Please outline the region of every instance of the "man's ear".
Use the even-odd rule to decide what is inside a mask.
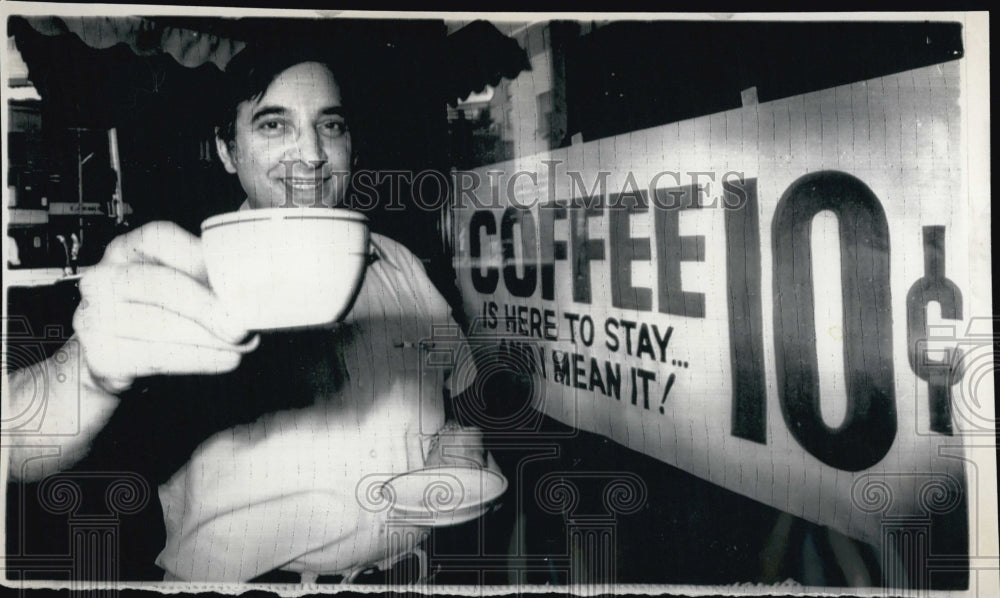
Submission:
[[[235,174],[237,171],[235,165],[234,156],[231,155],[230,147],[228,142],[220,137],[218,126],[215,129],[215,139],[217,152],[222,163],[226,171],[231,174]]]

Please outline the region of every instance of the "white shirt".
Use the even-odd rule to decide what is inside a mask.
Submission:
[[[198,446],[188,463],[159,489],[167,532],[166,545],[155,562],[172,578],[203,581],[245,581],[277,568],[316,573],[346,575],[410,549],[427,535],[425,529],[396,527],[387,521],[386,504],[378,494],[379,485],[389,477],[423,466],[431,438],[444,425],[443,392],[447,385],[458,392],[469,386],[476,369],[468,360],[459,364],[449,381],[450,367],[426,366],[420,344],[445,330],[452,336],[442,342],[460,344],[452,354],[469,356],[450,314],[450,309],[425,274],[422,264],[402,245],[373,233],[370,244],[375,255],[351,312],[340,325],[337,348],[328,363],[343,382],[309,407],[276,412],[216,434]]]

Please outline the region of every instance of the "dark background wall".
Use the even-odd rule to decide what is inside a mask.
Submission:
[[[964,55],[960,24],[935,22],[616,22],[599,27],[586,35],[565,38],[568,133],[564,146],[573,133],[582,133],[586,141],[740,107],[741,91],[756,86],[758,101],[765,102],[960,58]]]

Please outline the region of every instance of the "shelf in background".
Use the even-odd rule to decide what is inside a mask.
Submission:
[[[49,210],[42,209],[8,208],[8,223],[12,226],[31,226],[45,224],[49,223]]]
[[[91,267],[78,267],[78,274],[74,275],[65,275],[62,268],[49,268],[5,269],[4,276],[7,287],[31,287],[51,285],[63,281],[77,280],[80,276],[88,271]]]

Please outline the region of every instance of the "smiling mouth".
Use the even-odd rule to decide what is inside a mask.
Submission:
[[[319,178],[312,177],[308,178],[288,178],[282,179],[286,186],[299,190],[312,190],[321,186],[330,179],[328,178]]]

